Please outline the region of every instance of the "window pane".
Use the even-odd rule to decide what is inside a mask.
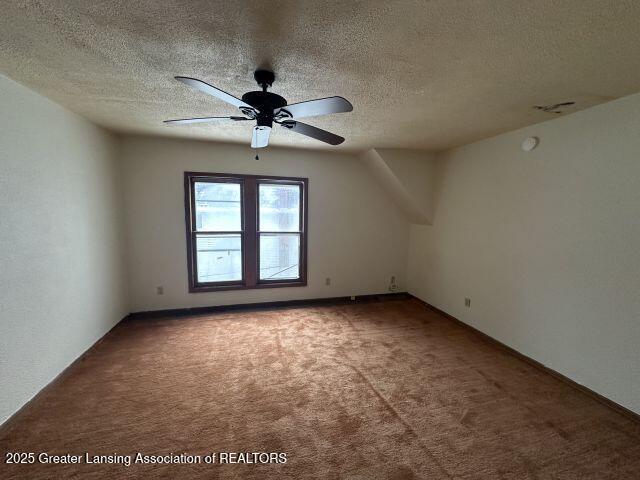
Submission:
[[[295,279],[300,277],[299,268],[300,236],[297,234],[260,234],[260,280],[283,279]]]
[[[287,232],[300,231],[300,199],[301,189],[299,185],[259,184],[259,211],[260,223],[259,230],[264,231]]]
[[[241,231],[241,188],[239,183],[231,183],[195,182],[194,186],[196,231]]]
[[[202,283],[207,282],[213,282],[242,280],[242,262],[241,239],[241,235],[220,234],[222,235],[206,234],[199,234],[196,238],[197,272],[198,276],[198,282]]]

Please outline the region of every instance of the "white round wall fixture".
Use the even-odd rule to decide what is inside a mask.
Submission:
[[[522,143],[521,147],[523,151],[528,152],[536,148],[539,143],[539,138],[534,136],[525,139]]]

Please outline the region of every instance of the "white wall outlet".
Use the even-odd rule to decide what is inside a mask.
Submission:
[[[387,289],[391,292],[394,292],[398,290],[398,287],[396,283],[396,278],[395,276],[391,276],[390,279],[389,289]]]
[[[468,308],[470,308],[471,304],[471,299],[469,298],[465,298],[465,306]]]
[[[355,296],[351,296],[350,299],[353,301],[355,301],[356,297]]]
[[[325,285],[328,286],[331,284],[331,280],[330,277],[327,277],[325,280]]]
[[[158,286],[157,285],[156,290],[157,295],[163,295],[164,293],[164,287],[162,286]]]

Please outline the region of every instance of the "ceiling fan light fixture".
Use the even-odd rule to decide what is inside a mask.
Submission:
[[[258,125],[253,128],[252,142],[251,144],[252,148],[263,148],[268,146],[269,139],[271,131],[271,126],[263,125]]]

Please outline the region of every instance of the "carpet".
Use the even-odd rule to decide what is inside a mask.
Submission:
[[[0,478],[51,478],[312,479],[628,479],[640,476],[640,425],[491,343],[412,299],[324,306],[221,313],[197,316],[124,321],[116,327],[79,362],[28,406],[0,437]],[[6,464],[6,452],[32,452],[35,463]]]

